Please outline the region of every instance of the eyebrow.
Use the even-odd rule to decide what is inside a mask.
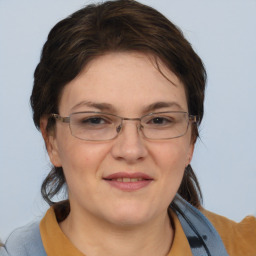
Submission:
[[[71,110],[72,111],[76,110],[77,108],[85,106],[98,109],[98,110],[103,111],[108,111],[115,112],[115,108],[111,104],[107,103],[99,103],[88,101],[82,101],[72,107]]]
[[[71,112],[75,111],[77,108],[85,106],[88,107],[95,108],[102,112],[106,112],[116,113],[117,111],[115,107],[111,104],[107,103],[100,103],[88,101],[82,101],[75,105],[71,108]],[[145,107],[142,112],[144,114],[155,111],[162,108],[166,108],[175,107],[179,110],[184,110],[181,106],[181,105],[176,102],[155,102]]]
[[[143,111],[145,113],[154,111],[158,109],[171,107],[175,107],[179,109],[177,110],[183,110],[183,109],[180,104],[179,104],[176,102],[157,102],[153,103],[146,107]]]

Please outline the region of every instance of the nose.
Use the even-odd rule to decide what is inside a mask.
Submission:
[[[124,121],[123,125],[117,128],[117,130],[119,133],[118,137],[115,140],[112,149],[112,154],[114,158],[121,160],[123,160],[129,163],[134,163],[143,159],[146,157],[148,153],[145,144],[145,140],[143,139],[141,134],[139,125],[134,122],[130,122]]]

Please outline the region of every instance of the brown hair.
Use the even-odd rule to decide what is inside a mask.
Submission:
[[[194,51],[179,29],[159,12],[152,8],[132,0],[109,1],[99,4],[91,4],[76,12],[58,23],[53,27],[43,48],[40,61],[34,73],[34,85],[31,97],[31,104],[33,111],[34,124],[39,128],[41,118],[52,113],[58,113],[59,98],[65,85],[76,77],[85,66],[94,58],[108,52],[123,51],[137,51],[152,55],[161,60],[184,84],[187,97],[189,114],[199,116],[199,124],[202,119],[204,111],[203,105],[206,77],[206,73],[202,61]],[[178,192],[185,199],[196,207],[200,206],[201,192],[197,179],[190,165],[186,169]],[[65,183],[65,178],[61,167],[53,167],[51,171],[42,184],[41,191],[43,198],[50,204],[54,204],[51,200],[62,188]],[[48,119],[47,131],[53,127],[56,121]],[[194,124],[193,129],[194,142],[198,135],[198,127]]]

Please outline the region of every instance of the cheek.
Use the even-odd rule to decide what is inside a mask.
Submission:
[[[187,157],[189,146],[184,140],[180,138],[175,140],[164,142],[154,145],[154,152],[153,150],[150,152],[155,165],[157,168],[157,193],[155,193],[156,197],[152,200],[152,204],[158,205],[159,209],[164,209],[168,206],[175,196],[181,183],[184,173],[186,165]],[[161,198],[161,202],[159,202],[159,195]]]
[[[62,145],[62,149],[60,153],[62,164],[62,166],[66,180],[69,193],[69,198],[75,198],[81,201],[81,205],[84,199],[84,195],[88,195],[88,197],[92,197],[99,192],[102,174],[100,166],[106,155],[107,149],[101,145],[91,145],[85,142],[81,141],[77,141],[74,143],[67,143],[64,145]]]
[[[179,138],[179,139],[168,142],[163,143],[154,148],[154,151],[152,152],[151,153],[156,164],[161,168],[162,172],[165,172],[165,169],[168,173],[171,172],[184,171],[185,167],[186,167],[189,156],[190,149],[190,145]]]
[[[63,139],[59,145],[59,153],[62,165],[67,181],[67,182],[71,179],[80,179],[85,177],[94,176],[99,177],[102,175],[99,171],[99,167],[109,151],[109,146],[104,144],[92,144],[72,137],[65,140],[64,142]]]

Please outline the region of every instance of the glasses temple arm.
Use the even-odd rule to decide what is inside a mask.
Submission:
[[[199,116],[195,115],[189,115],[189,119],[193,122],[198,123],[200,122],[200,120]]]
[[[70,117],[63,117],[57,114],[51,114],[51,118],[52,117],[65,123],[69,123],[70,121]]]

